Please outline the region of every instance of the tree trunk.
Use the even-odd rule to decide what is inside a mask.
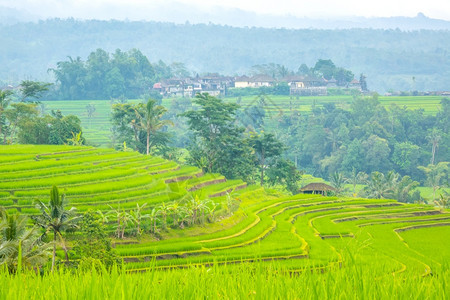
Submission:
[[[264,180],[264,166],[265,162],[264,153],[264,149],[261,154],[261,176],[260,185],[263,186]]]
[[[118,225],[117,230],[117,238],[120,238],[121,226],[120,218],[118,218],[118,223],[117,227]]]
[[[151,132],[147,131],[146,147],[146,155],[149,155],[149,151],[150,139],[150,133]]]
[[[14,137],[17,124],[16,122],[13,127],[12,127],[10,139],[10,144],[13,144],[13,139]]]
[[[56,232],[54,232],[54,236],[53,243],[54,241],[53,247],[52,264],[51,270],[52,272],[54,271],[56,256]]]
[[[433,142],[432,147],[432,153],[431,164],[434,165],[435,155],[436,150],[437,146],[437,144]]]
[[[140,234],[140,220],[138,220],[137,223],[137,230],[139,236]]]
[[[433,186],[433,203],[435,200],[435,196],[437,188],[437,186]]]
[[[59,237],[60,237],[62,246],[65,254],[66,261],[67,263],[69,262],[68,251],[62,236],[61,233],[58,233]]]
[[[178,223],[177,216],[175,213],[172,215],[173,219],[173,226],[176,226],[174,227],[178,226]]]

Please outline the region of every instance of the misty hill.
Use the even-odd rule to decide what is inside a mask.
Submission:
[[[450,72],[450,30],[425,30],[411,31],[372,29],[345,29],[335,30],[313,29],[283,29],[247,27],[241,28],[210,24],[181,24],[140,21],[85,21],[53,19],[34,23],[19,23],[7,25],[0,25],[0,65],[0,80],[4,83],[12,83],[24,78],[30,78],[42,80],[52,80],[47,70],[55,66],[58,61],[66,60],[68,56],[85,58],[93,51],[99,47],[111,52],[118,48],[125,51],[134,48],[140,49],[151,61],[182,62],[194,73],[217,72],[227,75],[240,75],[248,72],[253,65],[271,63],[281,64],[296,71],[303,62],[312,67],[318,58],[331,59],[337,64],[358,74],[363,73],[367,76],[369,88],[383,92],[390,89],[401,90],[449,90]]]
[[[16,9],[0,6],[0,24],[13,24],[19,22],[25,22],[43,20],[50,18],[63,18],[72,17],[78,19],[120,20],[170,22],[180,24],[188,22],[195,24],[209,23],[239,27],[289,28],[294,29],[305,29],[309,28],[320,29],[341,29],[362,28],[385,29],[416,30],[426,29],[433,30],[450,30],[450,21],[430,18],[419,12],[415,17],[396,16],[392,17],[368,17],[348,16],[321,18],[312,18],[306,15],[301,16],[289,15],[263,14],[240,9],[216,5],[209,5],[203,6],[175,1],[159,2],[132,2],[125,5],[116,2],[98,3],[94,6],[81,3],[74,4],[76,1],[64,1],[63,4],[55,5],[49,2],[37,5],[20,6]]]

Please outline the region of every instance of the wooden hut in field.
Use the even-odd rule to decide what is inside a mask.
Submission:
[[[337,189],[327,184],[323,183],[310,183],[300,189],[300,192],[306,194],[320,194],[325,195],[329,192],[333,192],[337,191]]]

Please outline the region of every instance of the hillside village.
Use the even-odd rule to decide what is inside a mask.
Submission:
[[[229,89],[236,88],[250,88],[273,87],[279,85],[284,85],[288,87],[290,95],[298,95],[302,96],[313,95],[327,95],[327,89],[337,87],[354,89],[362,91],[360,82],[355,78],[349,83],[343,86],[339,86],[337,80],[333,78],[327,80],[322,77],[293,75],[277,80],[268,75],[242,76],[233,77],[214,74],[214,75],[178,78],[170,78],[154,84],[152,89],[157,91],[164,97],[193,97],[198,93],[206,92],[213,96],[226,96]]]

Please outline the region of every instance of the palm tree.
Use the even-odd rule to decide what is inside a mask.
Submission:
[[[146,207],[147,203],[144,203],[141,207],[137,202],[136,207],[136,209],[132,211],[131,211],[130,215],[132,218],[137,227],[137,233],[140,237],[141,233],[141,227],[142,219],[149,218],[149,215],[147,214],[142,215],[142,210]]]
[[[46,236],[49,232],[53,232],[53,244],[52,267],[51,269],[53,272],[56,258],[56,242],[58,238],[64,250],[66,260],[68,263],[69,259],[66,246],[62,235],[62,231],[73,228],[77,228],[77,222],[83,217],[75,215],[76,208],[73,207],[66,211],[67,202],[64,195],[59,195],[58,187],[53,186],[50,192],[50,200],[47,206],[42,201],[38,200],[36,207],[40,210],[41,214],[37,216],[33,216],[32,218],[38,226],[42,227],[45,231],[41,238]]]
[[[89,103],[86,107],[85,106],[89,122],[89,126],[91,129],[91,121],[93,117],[96,110],[95,104],[93,103]]]
[[[192,216],[191,223],[191,224],[195,224],[195,221],[196,223],[198,217],[198,213],[200,212],[202,207],[203,207],[202,203],[199,198],[197,194],[195,197],[191,199],[188,203],[190,209],[192,213],[191,218]]]
[[[156,224],[158,220],[159,221],[158,215],[159,217],[159,210],[158,210],[155,208],[153,208],[150,213],[149,215],[150,223],[152,224],[153,228],[153,233],[156,233],[157,229],[157,228]]]
[[[80,132],[76,134],[77,133],[71,132],[72,136],[72,138],[68,138],[67,141],[67,143],[73,146],[81,146],[83,142],[82,136],[82,131],[80,131]]]
[[[434,165],[436,151],[440,142],[442,133],[438,129],[434,128],[429,134],[427,137],[427,138],[430,142],[432,145],[432,152],[431,165]]]
[[[432,187],[433,191],[433,202],[435,201],[436,197],[436,192],[441,186],[442,181],[448,176],[448,172],[450,163],[448,162],[441,162],[435,165],[431,164],[426,167],[422,166],[417,167],[421,170],[426,173],[427,179],[427,184]]]
[[[199,208],[202,213],[202,223],[204,223],[206,222],[205,213],[210,211],[208,204],[210,204],[212,201],[208,199],[203,199],[205,200],[200,201],[200,205]]]
[[[231,216],[233,211],[234,203],[233,199],[229,193],[227,191],[226,196],[226,201],[227,213],[230,217]]]
[[[179,201],[174,201],[169,207],[169,211],[170,209],[171,213],[173,224],[174,227],[178,226],[178,221],[180,213],[183,207],[181,206]]]
[[[418,185],[419,187],[419,182],[415,181],[414,181],[408,176],[404,176],[400,181],[396,183],[393,189],[393,198],[401,202],[408,202],[409,195],[411,191],[415,189]]]
[[[13,93],[12,92],[8,90],[2,91],[4,90],[0,90],[0,137],[1,137],[3,133],[4,137],[4,142],[6,145],[6,133],[3,132],[3,116],[4,112],[8,106],[10,102],[9,96]]]
[[[332,147],[332,151],[335,151],[341,143],[338,133],[328,128],[326,128],[327,138],[329,141]]]
[[[13,273],[20,269],[21,267],[30,268],[34,268],[39,267],[46,263],[51,254],[50,253],[51,243],[39,243],[39,232],[38,227],[32,227],[31,229],[27,229],[28,217],[17,215],[9,215],[4,209],[0,208],[0,266],[6,265],[9,271]]]
[[[169,213],[170,209],[169,205],[168,207],[164,202],[158,207],[158,214],[162,216],[163,226],[164,230],[167,226],[167,217]]]
[[[132,216],[130,214],[123,210],[122,213],[122,230],[120,234],[122,240],[123,239],[124,239],[125,230],[129,222],[134,222],[134,220]]]
[[[364,190],[368,195],[368,197],[382,199],[380,198],[385,198],[394,197],[396,188],[398,183],[399,175],[393,171],[389,171],[385,176],[383,173],[377,172],[371,172],[370,180]]]
[[[212,207],[209,210],[209,214],[208,219],[209,217],[210,222],[215,222],[216,217],[215,212],[215,211],[218,207],[219,205],[216,203],[211,201],[211,203]]]
[[[450,200],[449,195],[444,189],[444,194],[440,194],[440,196],[439,200],[435,200],[434,203],[436,206],[440,207],[441,211],[442,211],[445,209],[450,207]]]
[[[151,142],[150,143],[150,139],[151,135],[153,135],[164,126],[174,124],[169,120],[161,120],[161,118],[167,110],[167,109],[160,105],[156,105],[156,101],[150,98],[147,103],[143,109],[135,109],[136,116],[139,127],[146,132],[146,154],[149,155]]]
[[[353,187],[353,194],[355,197],[356,193],[356,185],[359,184],[367,184],[368,182],[368,175],[364,172],[356,172],[356,169],[354,168],[353,167],[352,172],[350,178],[348,178],[347,177],[346,182],[351,184]]]
[[[117,225],[116,234],[117,238],[120,239],[122,230],[122,223],[123,215],[121,210],[120,209],[120,202],[119,205],[117,209],[113,208],[111,205],[107,205],[112,209],[108,212],[108,214],[115,215],[117,221]]]
[[[344,190],[344,185],[346,180],[343,175],[344,174],[336,172],[332,174],[331,179],[331,184],[336,190],[336,194],[341,194]]]
[[[368,197],[377,198],[379,198],[377,199],[383,198],[383,194],[387,191],[386,188],[384,178],[384,174],[379,172],[372,172],[370,178],[370,180],[368,184],[365,188],[366,193],[367,191]]]
[[[102,212],[104,211],[98,210],[96,212],[98,215],[103,226],[104,225],[106,224],[104,223],[108,223],[109,219],[108,218],[110,214],[110,212],[104,213]]]

